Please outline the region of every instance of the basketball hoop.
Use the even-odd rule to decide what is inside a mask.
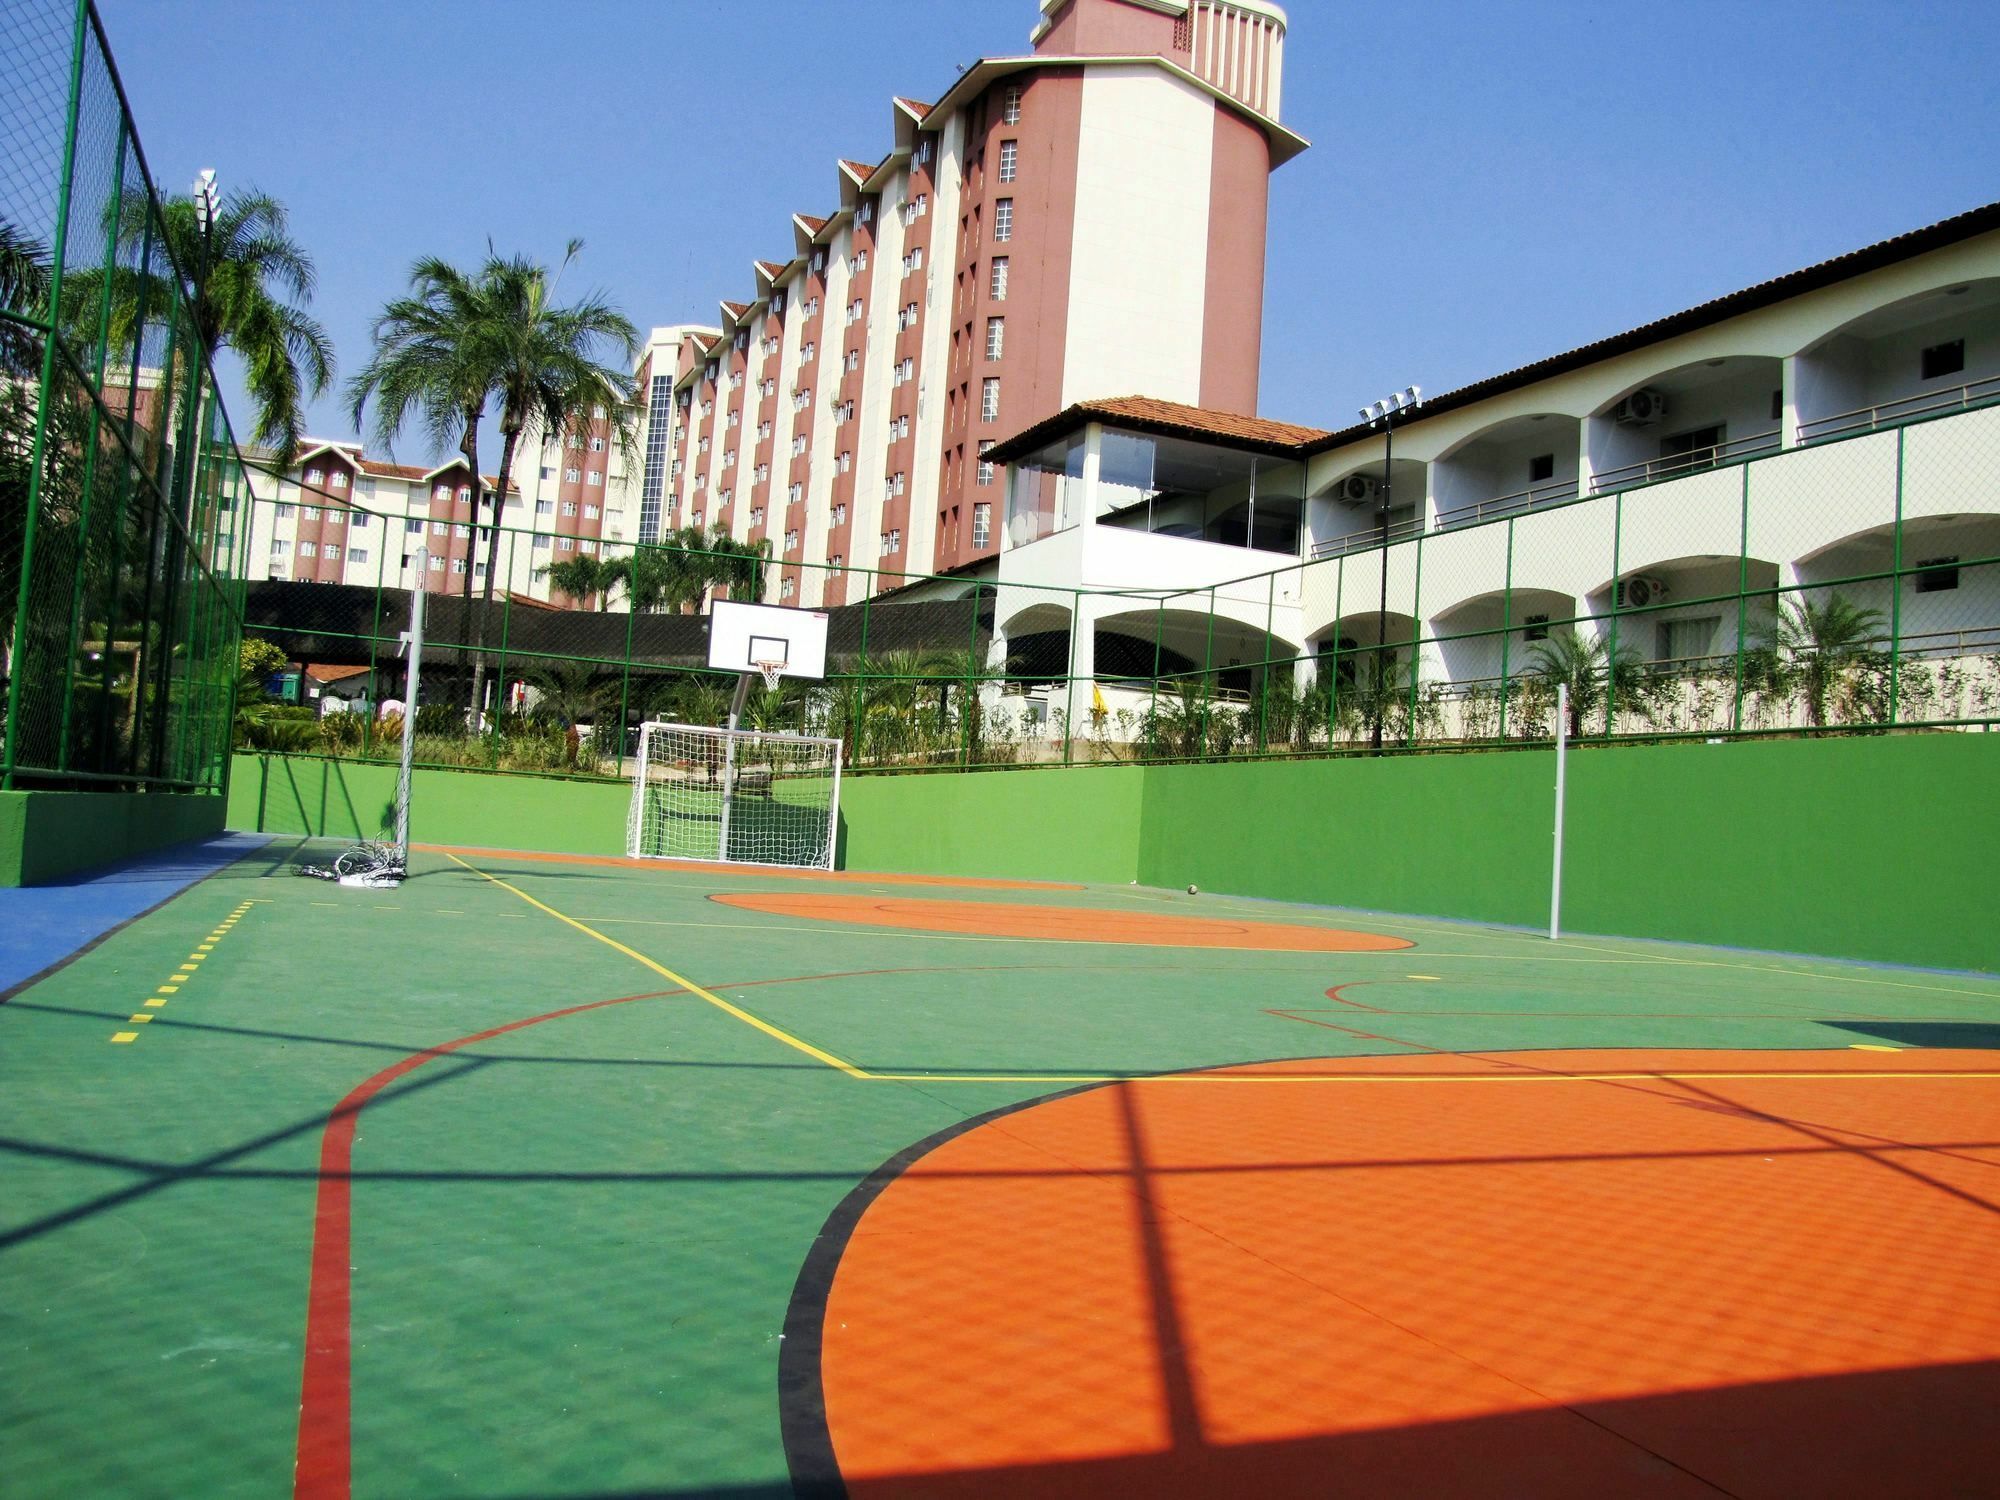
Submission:
[[[785,665],[784,661],[760,660],[752,663],[753,669],[761,675],[764,687],[767,692],[773,692],[777,690],[781,674]]]

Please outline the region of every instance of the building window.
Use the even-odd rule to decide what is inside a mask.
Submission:
[[[1018,161],[1018,144],[1014,139],[1001,142],[999,156],[999,180],[1003,183],[1010,183],[1016,180]]]
[[[348,554],[348,559],[351,563],[359,565],[366,565],[370,559],[368,551],[364,549],[350,548]]]
[[[1017,87],[1011,87],[1006,91],[1002,116],[1003,123],[1010,125],[1018,124],[1021,118],[1022,90]]]
[[[573,484],[581,481],[581,470],[572,467],[566,469],[564,473],[564,482]],[[704,440],[704,450],[706,447],[706,440]]]
[[[1531,457],[1528,463],[1528,483],[1533,484],[1552,479],[1554,474],[1554,457],[1553,453]]]
[[[273,538],[269,544],[269,556],[273,558],[282,558],[287,554],[288,544],[281,539]]]
[[[471,491],[469,486],[465,486],[460,488],[457,494],[457,499],[459,503],[469,503],[471,496]]]
[[[367,512],[356,511],[351,514],[351,525],[353,529],[365,529],[370,525],[371,517]]]
[[[842,450],[837,456],[835,468],[836,473],[844,474],[850,471],[852,459],[851,450]]]
[[[789,600],[796,596],[795,581],[792,577],[787,576],[781,580],[781,599]]]
[[[1530,642],[1547,640],[1549,635],[1549,617],[1546,613],[1524,616],[1523,639]]]
[[[451,573],[460,577],[466,573],[466,558],[460,557],[451,559]]]
[[[321,507],[308,505],[303,508],[303,518],[310,521],[320,519],[322,512]]]
[[[901,536],[899,528],[893,528],[883,535],[882,542],[882,553],[887,554],[895,554],[900,552],[900,546]]]
[[[846,524],[847,514],[846,503],[837,503],[833,506],[831,524],[836,528]]]
[[[336,490],[341,490],[347,488],[348,482],[348,475],[343,471],[334,471],[331,476],[331,487]]]
[[[434,487],[432,498],[437,502],[448,502],[450,498],[450,486],[442,484]]]
[[[598,471],[592,470],[587,472],[586,482],[589,487],[601,487],[603,482],[603,474]]]
[[[996,378],[988,378],[983,381],[981,414],[983,420],[991,422],[998,419],[1000,407],[1000,380]]]
[[[583,511],[584,519],[596,519],[599,515],[599,507],[594,504],[585,504]]]
[[[324,548],[324,555],[327,560],[338,561],[341,556],[341,547],[337,544],[327,543]]]
[[[1003,198],[996,201],[993,228],[993,237],[996,242],[1005,242],[1011,239],[1013,224],[1013,212],[1014,204],[1012,198]]]
[[[557,550],[568,552],[574,551],[575,545],[574,537],[562,536],[557,540]]]
[[[606,441],[602,436],[591,437],[590,444],[590,451],[597,452],[605,451]]]
[[[308,558],[317,557],[317,545],[309,541],[303,541],[298,544],[299,555]]]
[[[916,150],[916,161],[919,165],[926,164],[931,161],[933,148],[933,137],[926,135],[919,138]]]
[[[444,572],[444,558],[431,555],[428,559],[428,570],[434,572]]]
[[[995,362],[1001,360],[1004,347],[1004,318],[994,317],[987,320],[986,355],[987,362]]]
[[[1925,348],[1921,351],[1920,362],[1921,369],[1920,378],[1927,381],[1962,372],[1965,366],[1964,357],[1964,340],[1961,338]]]
[[[551,516],[554,512],[554,506],[555,502],[547,500],[536,501],[535,514],[539,517]]]
[[[830,566],[837,569],[844,565],[844,555],[840,554],[831,554],[828,559]]]
[[[324,472],[317,468],[309,469],[305,477],[305,484],[309,487],[320,487],[324,485],[325,479]]]
[[[578,511],[577,503],[573,501],[568,501],[562,503],[562,515],[566,517],[573,517],[577,515]]]
[[[977,502],[973,507],[972,544],[975,548],[983,548],[988,545],[990,537],[991,504],[987,502]]]
[[[788,552],[796,551],[799,544],[799,532],[795,529],[790,529],[785,533],[784,544],[784,550]]]
[[[280,503],[275,508],[275,519],[280,520],[291,519],[294,514],[294,506],[288,503]]]
[[[419,535],[423,534],[424,524],[422,520],[411,519],[405,521],[405,535]]]
[[[1954,556],[1921,560],[1918,564],[1919,571],[1915,578],[1915,592],[1921,594],[1935,592],[1955,591],[1959,586],[1959,557]]]
[[[994,439],[981,439],[979,445],[979,452],[981,456],[978,462],[976,480],[979,485],[987,485],[993,482],[995,474],[995,465],[984,456],[995,444]]]
[[[431,526],[431,535],[436,536],[446,536],[450,533],[448,524],[442,521],[432,521]]]

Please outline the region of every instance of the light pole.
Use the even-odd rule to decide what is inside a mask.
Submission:
[[[1358,410],[1361,417],[1371,428],[1380,425],[1385,433],[1385,457],[1382,481],[1378,488],[1381,556],[1377,638],[1372,689],[1374,707],[1370,749],[1377,756],[1383,754],[1383,729],[1391,661],[1386,651],[1387,562],[1389,551],[1389,521],[1392,489],[1393,433],[1396,422],[1416,410],[1421,403],[1421,387],[1414,385]]]

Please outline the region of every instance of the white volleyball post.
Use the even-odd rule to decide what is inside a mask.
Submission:
[[[1550,941],[1559,941],[1565,816],[1568,689],[1566,684],[1559,683],[1556,711],[1555,745],[1556,757],[1552,881],[1549,926]]]
[[[395,842],[399,865],[407,869],[409,838],[409,810],[420,679],[420,665],[427,586],[428,548],[420,548],[415,555],[418,585],[412,592],[410,628],[406,635],[407,656],[402,745],[395,813]]]

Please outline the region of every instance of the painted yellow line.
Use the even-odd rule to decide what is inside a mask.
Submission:
[[[154,1018],[149,1014],[141,1013],[132,1015],[129,1019],[129,1024],[143,1024],[148,1023]]]
[[[130,1031],[114,1033],[109,1040],[114,1043],[130,1043],[136,1040],[138,1033]]]
[[[643,954],[538,900],[507,881],[479,869],[453,853],[445,856],[485,880],[510,892],[532,906],[622,954],[730,1015],[794,1049],[852,1077],[863,1078],[870,1076],[860,1068],[795,1036],[735,1005]]]
[[[1406,977],[1411,980],[1428,981],[1440,981],[1441,977],[1439,976],[1424,974],[1411,974]]]
[[[173,980],[157,986],[158,991],[163,994],[172,994],[177,993],[180,987],[180,976],[175,976]]]
[[[1970,1072],[1924,1071],[1882,1072],[1737,1071],[1729,1072],[1687,1072],[1638,1071],[1580,1074],[1505,1073],[1497,1074],[1354,1074],[1326,1073],[1244,1074],[1214,1073],[1134,1074],[943,1074],[870,1072],[860,1075],[872,1081],[936,1083],[1199,1083],[1274,1084],[1299,1083],[1380,1084],[1512,1084],[1663,1081],[1980,1081],[2000,1083],[2000,1071]]]
[[[168,1003],[165,998],[157,997],[147,999],[144,1003],[147,1007],[163,1007]]]
[[[1894,1053],[1903,1050],[1897,1047],[1886,1045],[1851,1043],[1851,1049],[1872,1052]]]

